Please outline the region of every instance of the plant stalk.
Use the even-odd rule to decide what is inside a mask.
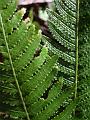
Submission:
[[[80,2],[81,1],[77,0],[77,5],[76,12],[77,10],[76,17],[76,62],[75,75],[75,100],[77,96],[77,92],[78,80],[78,48],[79,34],[79,8],[80,10],[79,6]]]

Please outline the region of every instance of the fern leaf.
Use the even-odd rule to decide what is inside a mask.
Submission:
[[[65,78],[64,81],[68,81],[65,87],[69,88],[68,87],[68,84],[73,81],[75,85],[74,91],[75,99],[76,99],[77,94],[77,90],[78,72],[78,42],[79,36],[78,32],[79,12],[79,1],[77,0],[77,1],[75,0],[74,2],[70,0],[55,0],[55,7],[57,11],[57,13],[52,11],[52,10],[47,9],[47,12],[49,16],[48,25],[49,25],[49,29],[51,32],[53,40],[49,38],[45,37],[42,38],[44,39],[43,41],[47,44],[48,48],[50,51],[50,53],[58,54],[59,58],[60,58],[58,62],[59,64],[58,63],[59,76],[63,76]],[[66,119],[68,118],[69,120],[69,117],[71,114],[71,111],[70,114],[67,114],[66,115]],[[65,119],[64,117],[60,117],[56,117],[56,119]],[[63,115],[66,113],[62,112]],[[70,79],[74,78],[73,79],[73,80]],[[72,86],[72,84],[69,85]],[[70,110],[73,111],[73,110],[74,109]],[[68,108],[67,106],[66,109]],[[67,111],[69,111],[68,109]]]
[[[52,70],[54,65],[55,64],[58,57],[56,56],[54,56],[47,61],[47,62],[42,68],[34,77],[30,79],[31,83],[30,82],[30,87],[32,90],[32,91],[28,97],[27,96],[27,101],[28,99],[29,103],[34,103],[36,99],[34,98],[40,97],[37,95],[41,93],[36,90],[36,89],[38,86],[39,85],[43,83],[43,82],[48,75]],[[37,92],[36,93],[38,94],[33,93],[34,91],[35,89]],[[42,80],[43,80],[43,81],[39,81]],[[43,93],[43,92],[42,91],[42,93]],[[33,94],[33,95],[32,96],[32,94]]]
[[[62,87],[62,81],[60,78],[60,81],[53,85],[48,94],[47,99],[44,99],[43,97],[38,100],[38,101],[31,105],[31,106],[30,110],[32,114],[37,114],[38,112],[43,110],[50,102],[54,100],[54,98],[56,98],[60,93],[60,91]],[[56,70],[55,70],[51,72],[48,78],[52,77],[51,78],[50,80],[55,79],[53,77],[55,76],[56,72]],[[48,82],[49,83],[51,82],[47,81],[48,87],[48,88],[52,85],[50,84],[49,86]]]
[[[48,22],[49,28],[53,37],[53,40],[49,38],[45,37],[43,37],[45,43],[47,43],[47,45],[50,51],[50,53],[58,54],[60,58],[59,60],[60,60],[58,65],[60,70],[60,74],[59,75],[64,77],[66,82],[68,83],[67,80],[71,81],[70,80],[71,78],[75,78],[73,80],[75,83],[75,99],[78,95],[82,94],[87,93],[86,98],[86,100],[84,96],[82,99],[83,100],[78,101],[78,104],[76,108],[76,111],[72,118],[69,118],[70,114],[64,113],[64,110],[61,114],[61,117],[60,115],[54,118],[55,120],[66,119],[71,119],[73,120],[80,119],[78,120],[83,119],[83,120],[90,119],[88,109],[89,111],[90,106],[88,102],[90,99],[89,95],[90,96],[89,92],[90,91],[86,92],[88,88],[89,80],[87,85],[87,79],[90,78],[89,74],[90,68],[88,62],[90,61],[89,58],[89,40],[90,36],[88,30],[89,32],[90,26],[90,21],[88,21],[90,14],[88,11],[89,11],[89,7],[90,3],[89,0],[84,1],[74,0],[54,0],[55,4],[56,12],[54,12],[51,10],[47,10],[48,16],[49,14],[49,18]],[[74,62],[73,59],[66,59],[65,56],[66,53],[74,58]],[[78,92],[77,94],[77,90],[78,88]],[[69,111],[68,109],[65,111]],[[65,87],[68,86],[67,84]],[[74,107],[70,108],[73,109],[73,108]],[[77,83],[79,82],[80,84]],[[88,107],[85,106],[87,105]],[[79,51],[79,55],[78,53]]]
[[[23,21],[20,26],[19,26],[17,30],[15,30],[12,34],[8,36],[7,41],[8,39],[9,48],[12,49],[13,49],[15,45],[18,45],[19,45],[19,42],[22,41],[22,46],[24,41],[24,45],[27,40],[23,38],[25,38],[25,35],[27,35],[27,31],[26,33],[27,28],[25,24],[24,23]],[[24,28],[25,32],[23,34],[23,30]],[[13,57],[14,57],[14,55],[12,53]],[[20,37],[21,34],[22,37]],[[16,38],[17,38],[17,39],[16,40]],[[17,56],[15,56],[15,57],[16,57]],[[18,44],[17,44],[17,43],[18,43]]]
[[[59,115],[58,115],[54,118],[51,120],[69,120],[70,118],[70,116],[72,112],[75,108],[75,105],[77,105],[73,102],[71,102],[70,105],[68,105],[66,109]]]
[[[2,16],[3,10],[0,17],[1,28],[3,37],[3,38],[5,41],[4,40],[2,44],[4,43],[6,46],[6,48],[8,52],[8,59],[4,61],[3,62],[4,66],[2,67],[6,67],[4,69],[2,68],[1,70],[4,75],[5,75],[5,72],[4,71],[10,72],[12,69],[12,72],[10,76],[9,75],[8,73],[9,78],[10,77],[13,76],[14,76],[13,79],[15,80],[16,84],[15,86],[13,83],[13,81],[7,82],[4,81],[5,84],[3,84],[5,86],[0,86],[4,89],[2,92],[3,96],[5,92],[7,92],[5,93],[10,95],[7,97],[9,97],[14,93],[13,97],[8,99],[7,101],[6,97],[3,103],[4,104],[6,104],[7,106],[7,104],[12,107],[13,106],[15,106],[14,109],[15,112],[12,113],[12,110],[11,109],[9,115],[11,112],[12,115],[13,114],[13,116],[13,118],[11,114],[11,119],[12,118],[17,119],[23,117],[21,118],[25,117],[29,120],[30,120],[29,114],[28,113],[27,108],[24,101],[21,89],[20,88],[19,83],[16,76],[16,69],[14,67],[14,63],[17,61],[13,62],[12,59],[13,61],[11,54],[11,52],[9,48],[8,42],[7,38],[8,40],[8,33],[13,34],[11,33],[16,27],[16,30],[18,26],[21,21],[22,18],[24,14],[24,12],[22,16],[22,10],[18,12],[15,12],[15,14],[11,16],[10,20],[9,21],[5,21],[6,17],[5,19],[6,15],[5,17],[4,14]],[[37,49],[38,45],[39,45],[40,39],[39,34],[37,34],[36,39],[37,37],[36,45],[37,46],[35,46],[31,44],[32,50],[31,56],[33,57],[36,49]],[[21,104],[22,103],[23,104],[23,107],[25,111],[22,117],[19,113],[20,113],[20,112],[19,112],[21,108],[21,113],[22,115],[23,111],[22,113],[23,109],[19,106],[22,106]],[[31,49],[31,47],[28,51],[27,49],[28,52],[26,52],[27,55],[26,56],[27,57],[22,66],[24,66],[25,62],[27,62],[29,51]],[[21,103],[20,104],[19,103],[17,95],[19,93],[21,99]],[[8,78],[7,75],[2,77],[4,77],[4,79],[3,78],[2,82],[0,81],[2,83],[5,78],[6,77],[6,80]],[[27,43],[26,47],[29,43],[29,42],[27,39]],[[6,66],[10,68],[7,71]],[[6,8],[10,10],[10,7],[9,6]],[[17,112],[16,112],[18,107],[19,111]],[[17,116],[16,118],[16,114],[14,114],[13,113],[16,113],[17,113]],[[14,99],[16,98],[16,103]],[[13,5],[11,2],[10,5]],[[14,50],[12,54],[14,53],[15,54]],[[5,16],[6,14],[4,10]],[[10,17],[9,15],[8,13],[8,17]],[[35,37],[32,38],[35,39]],[[5,87],[6,84],[7,87]],[[18,103],[17,105],[15,104]],[[35,41],[34,39],[33,41]],[[14,47],[13,49],[15,49]],[[17,49],[19,49],[18,47]],[[24,55],[25,58],[25,54]],[[10,63],[10,65],[8,64]],[[24,46],[23,47],[24,49]],[[8,62],[9,60],[9,63]]]
[[[24,12],[22,16],[22,10],[18,12],[13,12],[15,13],[10,12],[11,15],[9,17],[9,12],[6,16],[6,13],[6,12],[2,10],[0,20],[0,24],[1,24],[0,28],[1,32],[0,36],[4,35],[5,36],[0,38],[2,38],[2,43],[0,44],[1,52],[4,58],[4,59],[0,65],[0,90],[2,98],[2,101],[0,101],[0,104],[2,107],[5,106],[3,111],[6,112],[8,111],[8,118],[16,120],[21,119],[25,119],[29,120],[34,118],[35,112],[33,115],[34,106],[33,108],[33,103],[38,102],[38,99],[41,99],[43,94],[49,89],[49,87],[53,85],[54,78],[57,74],[57,69],[55,68],[56,62],[57,64],[58,56],[56,55],[50,56],[49,57],[47,48],[44,46],[40,45],[41,39],[41,35],[39,30],[36,30],[35,26],[31,23],[29,23],[29,25],[24,24],[22,20],[22,18],[24,14]],[[12,2],[10,2],[10,6],[14,6]],[[10,10],[10,8],[8,5],[6,9]],[[56,88],[56,92],[59,91],[59,86],[57,90]],[[39,53],[37,55],[37,53],[38,48],[39,49]],[[32,106],[32,111],[30,107],[30,106]],[[5,19],[7,15],[7,20]],[[37,110],[37,114],[40,110],[40,108],[38,112]],[[36,94],[34,94],[35,92],[36,90]],[[27,89],[24,88],[27,87]],[[22,36],[19,35],[21,34]]]
[[[4,28],[6,29],[5,30],[7,34],[9,34],[13,32],[13,30],[17,28],[21,21],[25,12],[25,10],[23,9],[17,12],[15,12],[15,14],[9,19],[11,20],[9,20],[4,24],[8,26]],[[13,27],[12,28],[12,26],[13,26]]]
[[[58,109],[61,104],[62,106],[63,101],[66,100],[66,99],[69,95],[71,93],[64,93],[66,94],[62,93],[64,94],[58,96],[58,97],[51,101],[51,103],[50,103],[40,112],[39,112],[35,118],[35,119],[39,120],[51,118],[49,117],[54,114],[55,110],[56,112],[57,110]],[[60,98],[61,98],[61,99],[60,100]]]
[[[48,51],[46,47],[42,48],[40,55],[41,56],[36,57],[32,62],[33,63],[29,63],[26,68],[19,72],[18,77],[18,78],[27,79],[27,80],[31,77],[32,77],[35,72],[39,70],[37,69],[41,69],[40,68],[43,64],[47,58],[47,55]]]
[[[55,16],[54,15],[55,13],[51,11],[48,12],[48,13],[51,19],[50,18],[49,25],[50,31],[51,31],[53,35],[59,43],[62,43],[60,44],[65,46],[63,47],[67,47],[69,49],[74,50],[75,48],[75,30],[70,29],[70,27],[68,27],[64,24],[63,23],[62,21],[60,24],[60,20]]]
[[[13,63],[17,71],[18,71],[21,69],[26,65],[26,63],[28,63],[33,58],[33,55],[35,53],[35,51],[38,47],[40,42],[40,38],[39,37],[40,34],[37,34],[36,38],[34,36],[33,41],[31,42],[31,44],[29,42],[28,45],[26,46],[25,51],[21,53],[18,58],[14,61],[14,63]],[[23,61],[22,61],[23,58]],[[31,48],[33,48],[31,49]],[[26,58],[24,59],[24,58]],[[37,39],[37,40],[36,39]],[[30,53],[29,53],[30,52]]]
[[[0,14],[0,20],[3,34],[6,46],[8,54],[10,61],[11,66],[14,78],[17,86],[20,97],[25,111],[26,115],[28,120],[30,120],[29,115],[27,111],[27,109],[23,98],[22,93],[20,89],[20,87],[18,83],[18,82],[15,71],[12,61],[11,55],[10,54],[8,45],[7,41],[4,27],[3,22],[2,16]]]
[[[9,0],[8,3],[6,1],[6,0],[5,1],[5,4],[4,1],[0,4],[4,3],[4,6],[2,5],[4,8],[6,3],[6,8],[4,10],[3,8],[2,17],[4,17],[4,19],[6,22],[9,18],[10,20],[11,15],[13,15],[16,10],[16,5],[17,5],[16,1],[12,0]],[[1,7],[0,6],[0,8],[1,8]],[[7,11],[8,11],[8,12],[7,13]]]

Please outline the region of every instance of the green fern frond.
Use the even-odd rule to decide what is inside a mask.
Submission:
[[[50,17],[50,20],[48,25],[49,25],[50,30],[57,41],[62,45],[64,45],[65,48],[66,46],[66,48],[71,50],[75,50],[75,27],[73,31],[69,26],[68,26],[62,22],[59,16],[61,16],[56,13],[51,11],[48,12],[48,13]]]
[[[49,28],[53,37],[53,40],[44,36],[43,39],[44,43],[45,41],[47,45],[49,50],[53,53],[58,55],[60,59],[59,59],[58,63],[59,62],[58,66],[59,70],[59,75],[61,75],[65,78],[64,80],[72,79],[70,80],[71,82],[73,77],[74,78],[73,82],[74,82],[76,86],[75,89],[75,93],[76,95],[77,87],[77,80],[78,74],[77,76],[78,66],[78,44],[77,46],[78,40],[78,33],[77,28],[78,30],[78,23],[77,25],[78,19],[78,12],[79,10],[77,4],[80,2],[77,0],[77,1],[75,0],[74,2],[69,0],[68,1],[64,0],[55,0],[55,6],[57,10],[57,13],[51,10],[47,9],[47,12],[49,16],[49,18],[48,22]],[[47,42],[48,41],[50,42]]]
[[[51,52],[58,55],[59,57],[58,64],[59,76],[63,76],[65,82],[67,83],[66,86],[68,89],[68,85],[71,81],[71,83],[74,83],[75,87],[74,94],[76,100],[77,96],[77,90],[78,72],[78,36],[78,31],[79,13],[79,0],[76,1],[76,0],[74,2],[70,0],[66,1],[67,0],[53,0],[55,1],[55,5],[57,12],[57,13],[51,10],[47,9],[47,12],[49,16],[48,25],[52,35],[53,36],[53,40],[44,36],[43,39],[43,41],[47,44],[48,48],[50,51]],[[55,117],[55,119],[69,119],[69,117],[71,114],[73,110],[73,106],[70,113],[70,114],[67,115],[67,113],[60,113],[64,115],[65,114],[68,116],[66,117],[62,117],[62,115],[58,117]],[[71,87],[73,85],[71,84],[70,84]],[[68,108],[67,106],[66,109]]]
[[[2,54],[4,59],[0,65],[0,96],[2,99],[0,100],[0,104],[3,109],[0,108],[0,111],[6,113],[4,114],[8,114],[7,119],[14,119],[12,120],[25,119],[30,120],[30,119],[34,120],[36,119],[45,120],[49,118],[54,114],[67,98],[69,98],[72,91],[66,94],[66,93],[62,94],[62,79],[60,79],[56,78],[58,74],[58,70],[57,65],[58,56],[56,55],[51,55],[51,57],[48,53],[48,50],[46,46],[42,46],[40,42],[41,42],[41,35],[40,31],[35,29],[35,25],[33,25],[31,21],[27,26],[27,24],[23,22],[22,17],[23,19],[24,12],[22,13],[23,10],[17,11],[15,11],[16,5],[12,7],[14,5],[14,1],[11,1],[3,11],[4,8],[2,7],[0,19],[0,33],[1,40],[0,47],[0,51]],[[0,119],[4,119],[4,117],[0,115]],[[14,9],[10,11],[10,7]],[[10,12],[6,14],[6,10]],[[47,117],[47,113],[49,113],[48,115]],[[61,100],[59,99],[62,98]],[[43,119],[42,117],[43,114]]]
[[[70,120],[70,117],[72,112],[75,108],[76,104],[73,102],[71,102],[69,106],[68,104],[68,107],[59,115],[58,115],[51,120]]]
[[[74,117],[69,118],[69,114],[70,116],[69,112],[66,118],[66,115],[64,118],[65,113],[60,116],[56,117],[55,116],[55,120],[59,120],[62,119],[62,120],[66,119],[77,120],[75,119],[81,120],[79,119],[87,120],[85,119],[89,120],[90,119],[89,115],[90,113],[89,111],[90,107],[89,103],[90,97],[89,98],[90,94],[88,90],[88,93],[87,90],[90,86],[90,80],[89,82],[90,77],[89,73],[90,69],[89,62],[90,64],[89,53],[89,48],[90,44],[89,40],[90,36],[89,31],[90,27],[90,23],[89,19],[90,15],[89,8],[90,3],[89,0],[84,1],[84,0],[81,1],[77,0],[54,0],[55,4],[56,12],[55,12],[51,10],[47,9],[47,12],[49,16],[48,24],[49,26],[49,30],[50,30],[53,37],[48,38],[48,37],[43,36],[43,43],[44,41],[47,45],[51,55],[53,53],[58,55],[60,59],[59,60],[58,62],[59,76],[63,76],[66,86],[65,86],[66,88],[71,81],[71,83],[74,82],[75,84],[75,97],[76,99],[79,95],[79,101],[78,101],[75,113],[72,115],[70,115]],[[67,111],[69,111],[67,108],[69,107],[66,107]],[[85,94],[85,96],[82,95]],[[88,80],[88,84],[87,82]],[[81,96],[81,100],[80,98]]]
[[[23,106],[24,109],[28,120],[30,120],[29,115],[27,111],[27,109],[23,98],[22,93],[20,89],[20,88],[16,75],[15,70],[13,64],[12,58],[10,52],[7,40],[6,31],[4,31],[8,29],[4,29],[9,27],[7,26],[8,27],[4,26],[5,25],[2,17],[2,11],[0,15],[0,20],[1,26],[3,37],[6,47],[8,55],[10,62],[11,67],[13,76],[14,76],[14,80],[15,80],[18,91],[22,102]],[[10,103],[8,101],[7,100],[6,104]],[[8,93],[10,91],[7,91],[7,95]],[[3,90],[2,92],[4,92]],[[11,89],[12,89],[12,88],[11,87]]]
[[[57,11],[57,13],[53,11],[48,9],[47,12],[49,16],[49,18],[48,22],[49,28],[52,34],[55,39],[51,40],[50,38],[48,39],[47,37],[43,37],[43,41],[45,41],[47,45],[49,50],[55,54],[57,54],[59,57],[60,58],[58,66],[59,67],[60,75],[62,72],[63,77],[65,77],[65,79],[68,79],[69,76],[69,78],[74,77],[74,83],[75,81],[76,71],[77,71],[75,67],[76,65],[76,55],[75,55],[78,50],[76,50],[76,40],[77,42],[76,33],[77,33],[76,29],[78,26],[77,24],[76,26],[77,16],[77,5],[73,3],[74,2],[67,0],[69,1],[59,0],[55,0],[55,4]],[[46,42],[49,41],[51,42]]]

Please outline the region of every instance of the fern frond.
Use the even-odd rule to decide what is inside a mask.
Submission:
[[[17,96],[18,91],[21,99],[21,103],[22,102],[25,112],[25,116],[24,114],[22,118],[25,117],[27,117],[28,120],[30,120],[30,118],[27,110],[26,105],[24,101],[24,100],[20,87],[16,74],[16,70],[14,64],[16,62],[11,61],[13,60],[11,55],[16,52],[16,55],[19,56],[18,51],[15,51],[15,49],[16,45],[15,44],[13,48],[14,50],[13,52],[11,48],[11,50],[9,49],[8,40],[8,35],[13,33],[12,32],[12,31],[15,32],[12,30],[16,29],[17,31],[17,28],[21,21],[24,14],[23,12],[23,16],[21,12],[15,12],[15,14],[11,16],[12,17],[10,18],[5,18],[7,17],[6,15],[5,17],[3,13],[5,13],[5,15],[7,14],[4,12],[6,11],[1,11],[0,21],[1,25],[1,27],[3,38],[5,41],[3,41],[2,46],[4,42],[5,42],[6,47],[8,55],[8,60],[4,61],[6,60],[3,61],[4,66],[2,67],[5,67],[5,68],[0,71],[4,72],[2,73],[5,74],[4,71],[7,71],[8,73],[12,70],[11,76],[15,76],[12,78],[15,80],[16,84],[15,86],[12,82],[14,81],[10,81],[10,83],[9,85],[6,81],[6,84],[4,84],[4,86],[0,86],[5,89],[7,89],[2,91],[3,95],[6,91],[7,96],[9,93],[9,96],[11,96],[14,91],[14,95],[12,98],[8,98],[8,100],[6,100],[6,97],[3,103],[4,104],[8,105],[6,104],[8,104],[9,108],[11,106],[15,106],[14,111],[17,111],[19,108],[19,112],[20,110],[21,109],[21,114],[23,110],[22,108],[20,108],[21,104],[17,104],[17,105],[15,104],[20,102],[17,100],[19,99],[16,99],[17,102],[15,102],[15,100],[14,99],[18,97]],[[27,61],[29,58],[28,59],[29,55],[29,51],[31,52],[31,56],[30,57],[32,56],[33,57],[37,46],[40,42],[39,34],[36,35],[38,36],[36,36],[38,40],[36,42],[36,46],[32,45],[32,44],[31,42],[32,52],[30,51],[31,47],[29,50],[27,49],[28,52],[24,51],[26,52],[26,61],[25,59],[23,63],[22,63],[24,67],[25,61],[27,64]],[[16,119],[20,118],[20,114],[17,114],[19,115],[15,118],[15,114],[14,116],[15,120]],[[28,44],[30,44],[28,39],[27,42],[26,48]],[[22,53],[23,59],[25,56],[25,54],[23,54],[24,52]],[[7,7],[7,11],[9,9],[10,11],[10,7]],[[18,59],[18,62],[16,63],[18,63],[20,59]],[[16,48],[19,50],[19,47]],[[7,65],[7,68],[10,68],[8,69],[6,69],[6,68]],[[5,83],[4,81],[3,80],[1,81]],[[13,89],[17,89],[16,91]],[[12,2],[11,5],[13,5]],[[6,21],[5,19],[6,19],[8,20]],[[35,38],[36,37],[32,38],[35,39]],[[4,87],[6,85],[7,87]],[[24,45],[23,48],[25,47]],[[7,75],[6,78],[7,80]],[[9,17],[10,17],[9,15],[8,16]],[[10,63],[10,65],[8,64]],[[12,90],[13,92],[11,92]],[[12,116],[11,118],[13,118]],[[9,63],[8,62],[9,60]]]
[[[78,36],[78,30],[79,14],[79,1],[77,0],[77,1],[75,0],[74,2],[70,0],[55,0],[55,7],[57,11],[57,13],[51,10],[47,9],[47,12],[49,16],[48,24],[49,26],[49,30],[50,30],[53,37],[52,37],[53,39],[48,38],[44,36],[43,35],[43,40],[47,45],[50,52],[51,53],[57,54],[59,57],[58,63],[59,76],[63,76],[66,85],[65,86],[67,89],[70,82],[75,84],[74,92],[75,96],[75,100],[77,95],[77,90],[78,72]],[[62,112],[61,114],[65,115],[66,117],[59,116],[60,117],[55,117],[55,119],[69,119],[69,115],[70,116],[74,106],[73,106],[71,110],[70,114],[69,114]],[[66,108],[69,112],[68,107],[66,107]],[[73,85],[71,83],[69,87]]]
[[[58,115],[51,120],[69,120],[71,115],[72,111],[74,111],[76,104],[73,102],[71,102],[70,105],[68,105],[66,109],[59,115]]]
[[[8,43],[6,37],[6,35],[4,26],[2,16],[0,13],[0,19],[1,25],[3,36],[6,46],[9,58],[12,71],[14,78],[14,79],[16,83],[17,88],[22,102],[26,115],[28,120],[30,120],[30,119],[26,106],[23,98],[22,93],[20,89],[20,88],[16,75],[15,70],[13,65],[12,58],[10,54]]]
[[[40,111],[41,111],[47,106],[48,106],[51,101],[52,101],[59,95],[63,85],[61,84],[63,84],[63,80],[60,79],[59,82],[55,83],[52,87],[48,93],[47,99],[44,99],[43,97],[33,104],[31,106],[30,110],[32,114],[36,114]],[[48,77],[48,78],[52,78],[50,79],[54,81],[54,75],[55,75],[57,71],[55,70],[53,71],[52,71]],[[49,83],[52,81],[48,81],[49,79],[48,80],[46,79],[47,80],[46,82],[48,85],[48,87],[53,84]],[[31,108],[32,108],[32,109],[31,110]]]
[[[68,97],[70,93],[67,92],[67,93],[64,94],[64,93],[61,95],[59,95],[50,102],[42,111],[38,113],[36,117],[34,119],[40,120],[45,119],[47,119],[51,117],[54,113],[54,112],[58,110],[59,106],[60,106],[64,103],[62,102],[65,101],[67,97]],[[61,99],[60,100],[60,98],[61,98]]]
[[[42,110],[42,107],[45,107],[45,102],[44,104],[40,103],[41,108],[35,113],[33,110],[38,108],[34,108],[34,104],[39,102],[40,99],[42,99],[49,89],[52,88],[51,93],[51,97],[49,91],[49,98],[47,101],[48,103],[53,99],[54,95],[52,95],[52,89],[54,92],[54,88],[56,89],[55,92],[59,91],[59,86],[55,87],[56,85],[54,84],[55,80],[55,75],[56,77],[58,72],[56,66],[56,64],[59,56],[55,55],[49,56],[48,53],[47,47],[45,46],[40,45],[41,39],[41,35],[40,31],[35,29],[35,27],[31,22],[27,25],[23,22],[22,18],[24,14],[20,13],[23,11],[15,11],[13,14],[11,11],[9,16],[9,12],[6,16],[6,12],[2,9],[1,14],[0,21],[1,25],[0,28],[1,32],[1,36],[3,35],[5,36],[0,38],[2,38],[2,43],[0,44],[1,52],[4,58],[2,64],[0,64],[0,75],[1,73],[0,80],[0,90],[2,98],[2,102],[1,100],[0,103],[3,106],[1,107],[5,106],[3,110],[2,111],[7,113],[8,111],[8,119],[18,120],[19,119],[26,119],[31,120],[29,119],[34,119],[36,114]],[[8,6],[7,5],[7,10],[9,11],[10,7]],[[10,6],[14,5],[12,4],[14,3],[10,2]],[[39,50],[38,52],[37,54],[37,50]]]
[[[89,63],[89,48],[90,44],[89,40],[90,36],[89,32],[88,32],[90,28],[90,24],[89,17],[90,17],[89,8],[90,3],[89,0],[84,1],[74,0],[54,0],[55,4],[56,12],[55,12],[51,10],[47,10],[48,16],[49,14],[49,18],[48,22],[49,28],[53,37],[48,38],[44,36],[43,37],[43,41],[48,44],[47,45],[50,51],[50,54],[55,53],[53,54],[58,54],[59,58],[60,58],[58,62],[59,62],[58,67],[60,71],[59,76],[63,76],[65,81],[66,86],[64,87],[67,87],[70,82],[74,82],[75,84],[75,97],[76,99],[79,95],[79,99],[78,104],[76,108],[75,113],[73,113],[73,117],[69,118],[70,113],[66,114],[63,112],[61,113],[61,117],[60,115],[54,118],[56,120],[62,120],[67,119],[76,120],[76,119],[81,120],[79,119],[87,120],[85,119],[89,120],[90,118],[89,116],[90,112],[88,112],[90,108],[89,102],[88,102],[90,99],[90,95],[89,91],[87,92],[87,91],[90,86],[88,86],[90,83],[89,84],[90,74],[89,76],[90,67],[88,63]],[[87,95],[83,96],[83,94],[85,94],[87,93]],[[67,108],[69,107],[66,107],[67,111],[69,111]],[[70,108],[73,109],[73,108],[74,107]],[[72,57],[73,59],[70,58]],[[88,84],[87,82],[88,80]]]

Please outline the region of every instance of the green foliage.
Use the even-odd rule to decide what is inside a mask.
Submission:
[[[90,89],[89,91],[90,83],[90,73],[89,75],[90,67],[90,54],[89,50],[90,46],[90,33],[89,35],[90,27],[90,23],[89,19],[90,15],[89,9],[90,4],[89,0],[81,0],[83,1],[75,0],[55,0],[55,5],[57,12],[51,11],[52,10],[47,10],[49,17],[48,24],[51,32],[53,36],[52,40],[44,35],[42,41],[45,42],[45,45],[42,45],[41,38],[41,33],[32,22],[32,19],[29,23],[25,23],[22,19],[26,9],[24,9],[17,11],[16,6],[16,0],[8,0],[8,4],[6,0],[1,0],[0,3],[0,56],[1,54],[3,59],[0,63],[0,119],[5,120],[42,120],[90,120]]]
[[[52,39],[49,38],[45,36],[43,36],[43,41],[46,42],[47,45],[49,50],[51,51],[51,55],[53,53],[58,55],[59,56],[58,65],[59,76],[63,76],[64,80],[64,82],[68,83],[68,85],[75,83],[76,83],[75,85],[77,86],[77,75],[78,68],[76,68],[76,67],[78,63],[76,54],[78,53],[78,49],[76,49],[76,43],[78,43],[78,39],[77,35],[78,31],[76,31],[76,28],[78,28],[77,21],[77,11],[76,0],[74,1],[53,0],[55,1],[55,5],[57,12],[55,12],[51,10],[47,10],[49,16],[48,25],[50,30],[53,37]],[[76,89],[75,92],[77,91],[77,87],[74,89]]]
[[[3,60],[4,61],[0,61],[0,115],[0,119],[11,120],[43,120],[54,119],[58,119],[57,115],[60,114],[61,117],[64,117],[64,112],[65,114],[69,113],[70,115],[75,107],[75,102],[70,103],[73,98],[74,85],[73,84],[68,88],[64,90],[63,87],[63,78],[58,76],[58,71],[60,71],[60,66],[58,69],[57,63],[58,59],[58,55],[49,55],[48,50],[46,46],[41,44],[41,34],[40,30],[36,29],[35,25],[32,24],[32,21],[26,24],[22,19],[25,12],[25,9],[24,9],[17,11],[16,7],[16,3],[15,0],[9,0],[8,2],[8,4],[6,0],[0,2],[0,34],[0,53],[2,54]],[[68,70],[68,68],[66,67],[61,67],[62,71]],[[72,109],[70,111],[66,112],[68,108]],[[73,74],[73,69],[69,74]],[[67,53],[64,54],[68,56],[69,57]],[[66,60],[68,60],[67,58],[66,56]],[[68,118],[67,116],[66,114],[66,118]]]
[[[59,76],[63,76],[64,80],[65,83],[66,81],[66,85],[64,89],[70,84],[70,86],[73,81],[75,84],[75,99],[79,99],[78,100],[75,112],[72,116],[73,117],[69,118],[69,113],[61,113],[64,114],[64,117],[60,117],[60,116],[53,118],[56,120],[62,120],[66,119],[77,120],[89,120],[90,118],[90,73],[90,48],[90,20],[89,22],[90,16],[90,1],[88,0],[80,0],[82,1],[76,0],[54,0],[55,2],[56,12],[55,12],[51,10],[47,10],[49,17],[48,23],[49,27],[49,28],[53,37],[51,39],[45,36],[43,36],[43,41],[48,44],[47,45],[51,55],[53,53],[58,55],[59,57],[58,66],[60,73],[59,71]],[[69,111],[69,109],[66,110]],[[67,114],[67,118],[66,116]]]
[[[79,94],[81,94],[83,97],[82,96],[79,102],[79,106],[78,104],[80,111],[81,109],[81,115],[80,115],[82,120],[89,120],[90,118],[90,20],[89,22],[90,16],[90,1],[88,0],[84,1],[86,0],[82,0],[81,2],[80,0],[80,24],[79,22],[80,26],[79,31],[80,31],[79,40],[80,38],[79,47],[79,82],[80,80],[79,85],[79,90],[78,88]]]

